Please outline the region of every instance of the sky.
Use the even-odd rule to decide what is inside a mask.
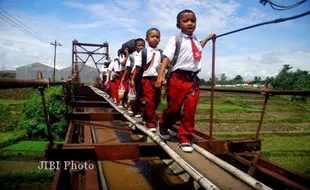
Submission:
[[[195,33],[199,40],[204,39],[212,32],[218,35],[252,25],[300,14],[310,10],[310,0],[295,8],[281,11],[274,10],[268,4],[264,6],[257,0],[150,0],[75,0],[71,1],[51,0],[0,0],[0,70],[14,70],[18,67],[37,62],[54,67],[54,47],[50,43],[56,41],[63,46],[57,46],[56,63],[56,68],[70,67],[72,63],[72,42],[75,38],[82,43],[101,44],[105,42],[109,42],[109,54],[112,59],[123,43],[131,39],[140,38],[145,38],[145,32],[150,28],[158,28],[161,33],[161,40],[158,47],[164,49],[170,38],[180,32],[176,25],[176,14],[185,9],[189,9],[195,12],[197,20]],[[263,79],[272,76],[276,76],[285,63],[293,67],[292,71],[298,69],[310,71],[310,15],[297,19],[275,24],[265,25],[225,36],[216,39],[215,48],[215,75],[219,78],[224,72],[228,79],[232,79],[237,75],[241,75],[244,80],[250,80],[257,76]],[[210,40],[203,50],[202,69],[198,77],[210,80],[212,67],[212,43]],[[12,26],[7,18],[16,22],[15,18],[26,26],[40,36],[40,40]],[[295,4],[298,0],[273,0],[274,3],[285,5]],[[89,62],[85,65],[94,66],[94,62]]]

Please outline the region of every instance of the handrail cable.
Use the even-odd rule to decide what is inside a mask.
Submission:
[[[290,17],[284,18],[274,19],[276,20],[261,23],[253,25],[239,29],[232,31],[222,34],[216,36],[216,38],[222,37],[230,34],[238,32],[252,28],[260,26],[269,24],[273,24],[274,22],[274,24],[287,21],[290,20],[296,19],[310,14],[310,11],[306,11],[308,12],[305,12],[301,14]]]
[[[292,5],[285,6],[283,5],[279,5],[275,3],[270,0],[260,0],[260,3],[264,5],[267,5],[265,4],[269,3],[272,9],[282,11],[282,10],[286,10],[294,8],[306,2],[308,0],[302,0]]]

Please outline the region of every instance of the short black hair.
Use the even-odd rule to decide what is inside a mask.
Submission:
[[[181,17],[183,13],[193,13],[195,16],[195,13],[191,10],[186,9],[178,13],[177,18],[177,22],[179,25]]]
[[[141,41],[142,42],[145,44],[145,43],[144,39],[140,38],[136,38],[138,39],[135,39],[135,45],[137,45],[137,42]]]
[[[119,57],[122,53],[122,50],[120,48],[117,52],[117,53]]]
[[[151,28],[147,30],[146,35],[146,39],[148,37],[149,33],[153,30],[155,30],[159,32],[160,35],[160,33],[159,29],[155,28]]]

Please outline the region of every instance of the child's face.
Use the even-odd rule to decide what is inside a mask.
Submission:
[[[144,49],[145,45],[143,41],[137,41],[136,44],[135,48],[136,46],[136,51],[139,52],[143,49]]]
[[[148,43],[150,47],[155,48],[156,48],[160,41],[160,32],[156,30],[150,30],[148,34],[146,40]]]
[[[179,23],[177,23],[177,27],[180,28],[182,32],[190,36],[192,35],[195,30],[196,26],[196,17],[194,13],[188,12],[186,12],[182,14],[180,18]]]

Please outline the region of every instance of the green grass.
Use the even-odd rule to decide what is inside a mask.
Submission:
[[[21,141],[17,143],[0,149],[0,151],[40,151],[44,151],[45,147],[49,142],[47,141]],[[58,143],[60,142],[55,142]]]
[[[289,154],[281,156],[279,155],[265,155],[265,157],[272,161],[277,163],[288,168],[294,169],[295,170],[299,172],[304,174],[309,177],[310,175],[310,158],[309,154],[305,155],[298,155],[298,156],[294,154]]]
[[[10,105],[23,104],[28,101],[26,100],[18,100],[4,99],[0,99],[0,104],[5,105]]]
[[[44,150],[40,151],[31,151],[33,152],[25,151],[0,151],[0,160],[3,161],[41,161],[45,159],[45,154]]]
[[[16,142],[21,139],[25,136],[25,132],[23,131],[14,131],[12,132],[0,132],[0,148],[5,147],[3,146],[7,146]]]
[[[293,134],[292,133],[290,137],[288,133],[285,137],[283,133],[282,136],[279,132],[279,134],[266,134],[261,136],[263,137],[262,144],[262,150],[263,150],[267,152],[277,151],[277,152],[281,151],[285,152],[290,151],[290,152],[299,151],[308,151],[309,157],[310,155],[310,136],[309,134],[304,136]]]
[[[22,183],[37,182],[44,182],[44,183],[53,181],[54,173],[53,171],[45,170],[36,170],[38,171],[21,172],[15,171],[17,172],[0,173],[0,184],[3,185],[10,186],[11,183],[18,184]]]

